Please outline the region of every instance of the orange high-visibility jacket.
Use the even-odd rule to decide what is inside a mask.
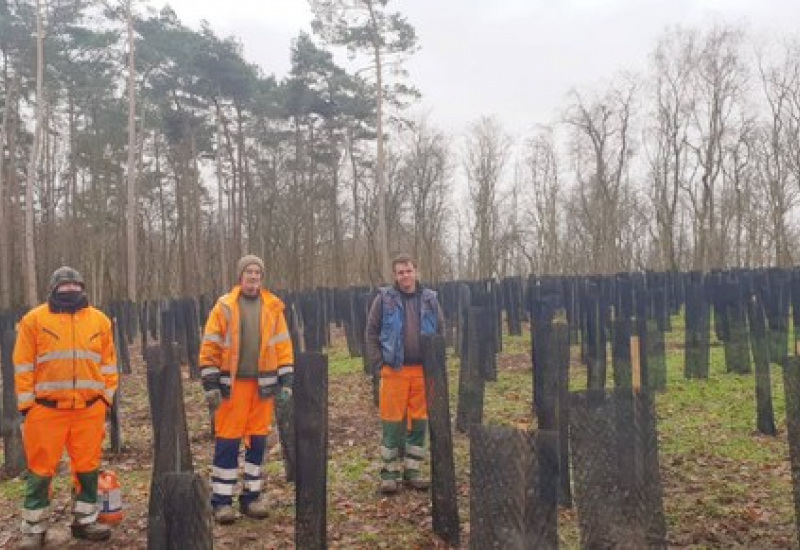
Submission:
[[[219,299],[210,313],[206,325],[199,356],[199,363],[203,374],[221,370],[221,382],[223,386],[232,385],[239,362],[241,322],[238,301],[241,288],[238,284],[230,292]],[[284,314],[284,303],[276,296],[267,290],[261,289],[261,338],[258,369],[259,373],[259,385],[277,386],[279,379],[293,372],[294,354]]]
[[[118,385],[118,375],[111,323],[107,316],[97,309],[90,307],[83,308],[74,313],[52,313],[47,304],[42,304],[25,315],[19,323],[16,343],[13,354],[16,390],[19,410],[24,411],[32,407],[37,400],[46,401],[51,406],[67,409],[83,408],[98,398],[103,398],[110,406]]]

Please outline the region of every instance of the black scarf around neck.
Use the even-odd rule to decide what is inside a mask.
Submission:
[[[88,307],[88,298],[84,290],[75,291],[55,292],[50,294],[48,301],[49,308],[52,313],[75,313],[81,309]]]

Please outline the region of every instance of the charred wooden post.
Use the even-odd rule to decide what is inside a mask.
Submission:
[[[787,435],[791,467],[792,491],[795,510],[795,523],[796,533],[800,538],[800,357],[793,356],[787,358],[783,366],[783,375],[786,406],[786,417]]]
[[[148,548],[157,549],[166,548],[166,527],[164,509],[164,499],[163,478],[167,473],[182,472],[192,472],[193,468],[183,397],[181,376],[176,354],[174,311],[167,310],[162,313],[160,338],[161,346],[148,348],[145,359],[147,366],[147,377],[154,436],[154,454],[148,515]]]
[[[760,433],[773,436],[777,434],[773,408],[770,366],[770,349],[767,331],[766,318],[762,303],[757,294],[753,293],[750,297],[747,304],[747,314],[755,369],[757,429]]]
[[[295,438],[294,397],[291,397],[287,400],[276,400],[276,411],[278,431],[285,471],[285,477],[287,482],[294,482],[296,478],[296,442]]]
[[[294,397],[295,438],[297,455],[295,488],[296,502],[296,516],[295,539],[296,547],[310,550],[323,549],[327,547],[326,530],[327,502],[326,498],[327,478],[328,432],[328,361],[326,355],[311,353],[301,353],[296,358]]]
[[[470,548],[476,549],[499,548],[515,550],[546,548],[558,548],[557,484],[551,474],[555,455],[555,433],[544,431],[534,434],[502,426],[474,426],[472,430],[470,452]]]
[[[423,364],[429,422],[432,481],[432,508],[433,530],[441,539],[451,546],[458,546],[460,537],[453,445],[449,403],[449,396],[444,337],[437,335],[423,335],[422,340]]]
[[[707,379],[709,375],[710,359],[710,305],[705,280],[702,273],[695,273],[690,275],[685,288],[686,297],[685,306],[685,362],[684,373],[686,378],[694,378]]]
[[[459,396],[457,408],[456,428],[463,433],[468,433],[470,425],[482,423],[485,385],[485,379],[482,375],[480,365],[482,360],[490,356],[494,357],[492,346],[492,338],[487,338],[480,330],[490,324],[493,320],[490,308],[470,306],[466,318],[466,326],[467,336],[464,347],[466,353],[462,354],[460,365],[459,388]]]
[[[666,548],[666,526],[659,468],[655,409],[650,392],[587,390],[572,394],[570,433],[576,501],[583,548]]]
[[[21,426],[22,418],[18,411],[14,377],[14,368],[12,360],[12,356],[16,335],[12,327],[3,327],[0,322],[0,367],[2,371],[2,418],[0,422],[0,430],[3,440],[4,472],[11,477],[15,477],[22,473],[27,467],[26,457],[22,440]]]
[[[185,472],[166,473],[163,478],[163,505],[165,524],[165,550],[211,550],[213,546],[213,519],[209,491],[207,485],[199,475]]]
[[[570,353],[569,340],[570,333],[568,325],[563,322],[553,322],[554,313],[559,298],[554,295],[547,295],[533,300],[531,320],[533,379],[534,414],[538,421],[539,429],[552,434],[554,448],[551,452],[554,462],[554,471],[548,474],[554,476],[558,487],[558,500],[564,506],[572,506],[572,497],[570,483],[568,431],[569,415],[568,380],[569,358]]]

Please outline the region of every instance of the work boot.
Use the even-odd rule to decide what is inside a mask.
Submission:
[[[215,507],[213,512],[214,518],[217,523],[222,525],[226,525],[231,524],[235,522],[237,518],[236,513],[231,505],[222,505],[221,506]]]
[[[405,485],[413,489],[420,491],[425,491],[429,489],[430,485],[430,480],[420,477],[415,477],[413,478],[405,479],[404,481]]]
[[[379,493],[386,495],[394,494],[398,492],[398,484],[396,480],[392,479],[382,479],[379,488]]]
[[[241,503],[240,508],[241,512],[246,516],[255,519],[266,519],[269,515],[269,511],[265,500],[259,498],[248,503]]]
[[[111,535],[111,528],[107,525],[95,521],[88,524],[71,524],[72,537],[92,541],[103,541],[109,539]]]
[[[37,550],[44,547],[46,533],[29,533],[27,534],[23,534],[17,547],[18,550]]]

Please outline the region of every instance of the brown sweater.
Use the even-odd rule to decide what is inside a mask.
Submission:
[[[259,354],[261,343],[261,329],[260,325],[261,309],[260,295],[255,298],[239,297],[240,319],[241,326],[240,339],[240,355],[236,378],[257,378]]]

